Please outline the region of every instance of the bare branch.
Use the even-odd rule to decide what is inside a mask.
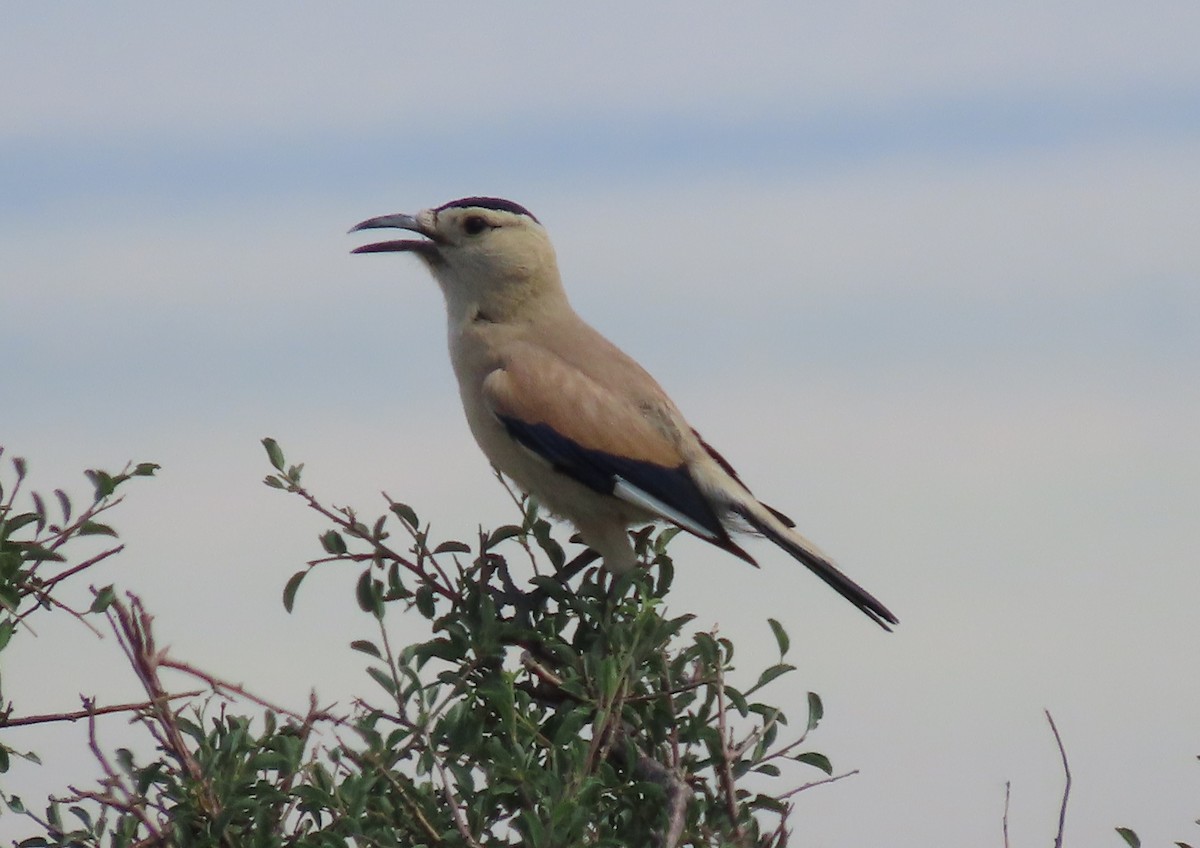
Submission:
[[[848,772],[831,776],[803,784],[778,796],[778,800],[784,800],[792,797],[799,793],[815,787],[830,784],[859,773],[859,769],[855,769]]]
[[[1065,782],[1059,817],[1058,827],[1054,844],[1056,848],[1061,848],[1063,841],[1063,837],[1067,807],[1071,785],[1071,775],[1065,749],[1061,737],[1050,712],[1046,709],[1045,714],[1055,738],[1061,758],[1065,777]]]
[[[718,664],[716,684],[719,734],[721,741],[721,760],[718,771],[728,815],[736,838],[740,844],[744,840],[744,833],[738,818],[738,806],[734,778],[732,772],[732,741],[726,725],[726,705],[723,672]]]
[[[145,710],[155,705],[149,701],[95,707],[85,698],[85,708],[77,711],[6,718],[0,717],[0,727],[15,727],[57,722],[73,722],[93,716],[124,712],[133,712]],[[168,700],[193,697],[202,694],[201,689],[167,696]]]
[[[1002,821],[1003,843],[1004,848],[1009,848],[1009,841],[1008,822],[1011,787],[1011,781],[1006,781],[1005,786],[1005,795],[1003,816]]]

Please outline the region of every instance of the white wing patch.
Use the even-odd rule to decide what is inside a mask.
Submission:
[[[718,539],[711,531],[680,512],[619,476],[614,476],[613,495],[627,502],[648,510],[706,540],[713,541]]]

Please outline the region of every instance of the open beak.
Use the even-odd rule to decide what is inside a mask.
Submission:
[[[403,239],[383,241],[360,246],[350,252],[357,254],[364,253],[409,251],[418,253],[429,258],[438,257],[438,252],[435,235],[424,228],[416,217],[406,214],[393,214],[372,218],[361,222],[350,229],[351,233],[366,229],[387,228],[403,229],[423,235],[427,239]]]

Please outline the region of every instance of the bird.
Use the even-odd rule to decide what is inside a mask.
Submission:
[[[638,564],[628,528],[657,521],[668,522],[754,565],[758,562],[732,538],[734,532],[758,533],[783,549],[885,630],[899,623],[897,617],[875,597],[839,570],[830,558],[797,531],[795,521],[756,498],[728,461],[699,435],[650,373],[576,314],[563,287],[552,242],[540,221],[523,205],[498,197],[466,197],[412,214],[388,214],[359,222],[349,232],[383,228],[403,229],[417,237],[376,242],[353,248],[354,254],[402,252],[417,256],[438,283],[445,301],[450,355],[469,429],[492,465],[555,515],[572,522],[584,543],[602,557],[606,570],[620,575]]]

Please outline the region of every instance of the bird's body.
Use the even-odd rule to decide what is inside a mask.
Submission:
[[[664,519],[754,564],[754,560],[731,539],[730,531],[743,525],[772,539],[883,627],[898,621],[881,603],[835,568],[826,556],[794,530],[791,520],[756,499],[725,460],[701,439],[659,385],[641,366],[586,323],[571,308],[560,279],[553,249],[540,223],[522,206],[496,198],[465,198],[418,214],[385,216],[365,221],[353,229],[395,227],[423,234],[427,239],[387,241],[358,248],[355,252],[409,251],[419,255],[439,283],[446,299],[450,353],[466,416],[474,437],[492,464],[554,513],[570,520],[611,571],[625,571],[637,563],[627,527]]]

